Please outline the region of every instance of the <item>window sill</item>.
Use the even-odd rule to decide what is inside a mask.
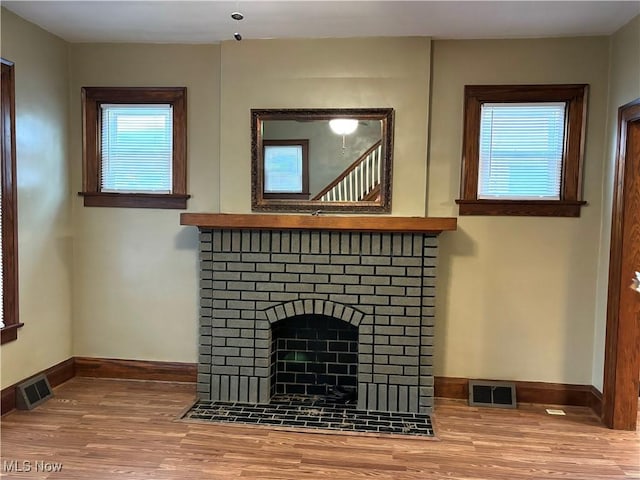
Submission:
[[[18,323],[16,324],[8,325],[1,329],[0,330],[0,345],[4,345],[6,343],[17,340],[18,334],[18,329],[25,325],[22,323]]]
[[[157,194],[135,193],[116,193],[94,192],[80,192],[77,194],[84,198],[84,207],[109,207],[132,208],[178,209],[187,209],[187,201],[191,195],[179,194]]]
[[[582,201],[565,201],[543,200],[465,200],[459,199],[455,201],[459,206],[459,215],[512,216],[579,217],[581,209],[588,202]]]
[[[263,193],[263,199],[292,199],[305,200],[309,200],[310,194],[308,193]]]

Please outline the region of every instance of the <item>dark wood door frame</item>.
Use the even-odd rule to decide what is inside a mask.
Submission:
[[[618,136],[612,218],[605,354],[602,419],[604,424],[611,428],[635,431],[637,421],[638,391],[640,368],[640,295],[629,288],[634,270],[640,269],[640,99],[620,107],[618,118]]]

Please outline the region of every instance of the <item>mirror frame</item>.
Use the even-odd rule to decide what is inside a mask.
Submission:
[[[252,211],[279,211],[300,212],[311,211],[353,213],[387,213],[391,211],[391,195],[394,131],[394,108],[333,108],[331,109],[251,109],[251,183]],[[329,202],[294,199],[283,199],[265,198],[264,189],[264,166],[262,133],[263,129],[263,122],[271,120],[327,120],[346,117],[353,117],[362,120],[380,120],[382,124],[383,164],[381,170],[381,180],[380,201]]]

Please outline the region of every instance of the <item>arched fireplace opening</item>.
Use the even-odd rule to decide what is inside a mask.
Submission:
[[[286,318],[271,324],[271,353],[270,366],[271,397],[277,399],[290,398],[294,399],[311,398],[328,403],[347,404],[357,404],[358,364],[358,327],[339,319],[329,316],[317,314],[305,314]]]

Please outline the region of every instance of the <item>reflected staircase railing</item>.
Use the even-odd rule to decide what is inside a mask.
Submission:
[[[380,192],[381,172],[382,140],[380,140],[366,151],[311,200],[335,202],[369,201],[376,200]]]

